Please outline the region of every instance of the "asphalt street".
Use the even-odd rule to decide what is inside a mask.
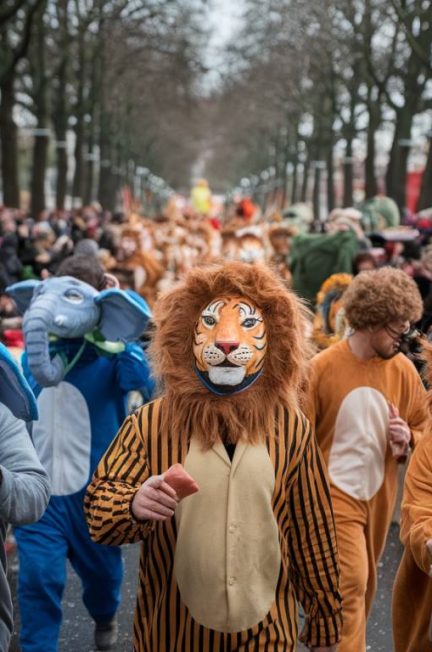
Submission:
[[[373,610],[368,625],[367,650],[371,652],[392,652],[393,648],[391,640],[391,592],[402,549],[398,539],[398,525],[392,525],[384,555],[379,567],[379,581],[378,590]],[[91,652],[95,650],[93,643],[93,623],[82,604],[80,582],[69,566],[68,582],[63,601],[64,616],[58,652]],[[131,642],[132,626],[138,570],[139,545],[124,546],[125,574],[122,593],[122,603],[119,613],[119,640],[114,652],[131,652],[132,648]],[[13,553],[9,558],[10,569],[9,573],[12,590],[15,597],[17,561]],[[9,652],[19,652],[18,635],[14,635]],[[19,613],[15,603],[16,631],[19,632]],[[297,652],[303,652],[307,649],[299,644]]]

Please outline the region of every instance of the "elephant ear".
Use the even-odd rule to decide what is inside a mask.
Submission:
[[[0,402],[7,406],[15,417],[28,421],[36,420],[38,416],[36,401],[31,389],[8,350],[3,344],[0,344]]]
[[[18,282],[7,287],[6,292],[14,301],[21,315],[25,313],[29,306],[33,296],[34,290],[43,282],[33,279],[29,279],[29,280]]]
[[[133,294],[117,289],[108,289],[103,291],[95,298],[95,303],[101,308],[101,316],[98,326],[103,336],[109,341],[115,341],[120,340],[125,342],[135,340],[141,336],[146,327],[147,323],[151,317],[151,311],[147,303],[139,295]]]

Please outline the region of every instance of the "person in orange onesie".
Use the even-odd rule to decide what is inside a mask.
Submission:
[[[395,580],[392,609],[394,646],[395,652],[432,652],[432,575],[431,571],[432,557],[432,444],[431,419],[428,432],[419,443],[412,456],[406,475],[402,507],[400,536],[405,548]],[[432,348],[429,344],[427,349],[429,385],[432,380]],[[430,412],[432,412],[432,391],[428,395]]]
[[[366,648],[366,622],[376,590],[376,568],[384,547],[396,499],[398,462],[405,461],[409,448],[421,435],[425,422],[424,389],[419,376],[413,365],[399,350],[410,328],[410,324],[418,320],[422,312],[422,302],[414,281],[401,271],[390,267],[363,273],[354,278],[344,295],[345,314],[351,329],[347,338],[331,346],[313,358],[308,415],[316,428],[316,435],[329,471],[341,569],[341,586],[344,619],[341,642],[337,652],[364,652]]]

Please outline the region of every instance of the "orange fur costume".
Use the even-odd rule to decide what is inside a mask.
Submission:
[[[396,577],[393,592],[392,616],[393,620],[393,635],[395,652],[432,652],[432,581],[431,576],[432,552],[427,545],[428,540],[432,540],[432,435],[430,429],[432,422],[431,418],[428,431],[416,447],[409,465],[405,480],[404,492],[401,515],[400,536],[405,548]],[[425,344],[428,361],[429,384],[432,379],[432,347]],[[432,412],[432,392],[428,391],[429,411]]]
[[[130,241],[132,245],[131,252],[127,252],[122,261],[118,262],[117,265],[120,272],[130,272],[133,276],[133,289],[140,294],[152,307],[157,295],[157,285],[164,273],[164,269],[153,253],[143,250],[141,241],[143,234],[143,227],[140,225],[131,225],[127,224],[122,227],[121,239]]]
[[[299,387],[305,383],[307,344],[304,340],[304,308],[267,268],[233,262],[192,271],[179,286],[162,297],[154,308],[156,331],[152,352],[156,374],[163,380],[164,396],[129,416],[99,465],[87,493],[85,507],[92,539],[100,543],[116,545],[143,540],[139,585],[134,624],[134,652],[158,652],[165,650],[245,652],[253,649],[276,652],[295,652],[297,637],[297,598],[302,602],[307,618],[302,638],[309,647],[331,650],[340,637],[341,615],[335,534],[325,471],[310,426],[298,407]],[[234,348],[240,357],[248,340],[267,341],[256,361],[264,361],[261,374],[241,392],[221,396],[211,391],[194,372],[194,365],[217,330],[225,340],[214,339],[220,350]],[[179,461],[198,483],[199,491],[181,501],[171,519],[139,522],[132,517],[131,504],[143,483]],[[216,310],[228,306],[226,322],[242,311],[241,303],[249,303],[250,313],[238,319],[243,332],[234,344]],[[201,331],[208,325],[209,329],[204,339]],[[211,332],[215,321],[221,328]],[[251,323],[257,314],[259,325]]]
[[[416,321],[421,314],[421,300],[414,282],[401,271],[388,268],[375,272],[365,272],[354,278],[343,296],[346,316],[353,331],[349,338],[332,345],[313,358],[309,416],[316,429],[317,438],[328,467],[341,568],[341,588],[344,612],[342,639],[337,652],[366,652],[366,623],[376,590],[378,562],[383,551],[396,500],[398,463],[393,454],[389,440],[389,403],[397,408],[400,416],[410,429],[412,445],[420,439],[425,424],[424,391],[420,378],[413,364],[401,353],[394,352],[386,357],[377,352],[363,357],[355,355],[351,347],[351,339],[358,331],[364,343],[376,329],[378,333],[394,321]]]

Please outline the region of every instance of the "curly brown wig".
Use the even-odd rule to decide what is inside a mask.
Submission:
[[[297,408],[305,379],[309,348],[305,336],[305,321],[308,311],[294,294],[285,288],[277,276],[268,267],[231,261],[226,264],[193,269],[179,285],[160,297],[154,307],[155,333],[150,349],[155,375],[162,380],[164,387],[163,429],[186,430],[200,438],[205,448],[210,448],[222,434],[226,441],[234,443],[241,439],[256,443],[275,431],[274,417],[276,405]],[[246,297],[262,311],[267,329],[268,349],[262,374],[255,383],[242,393],[220,397],[203,386],[194,371],[193,338],[195,325],[203,308],[211,301],[220,296]]]
[[[379,327],[395,321],[407,321],[414,322],[421,318],[423,309],[421,297],[416,284],[413,279],[401,270],[389,267],[385,267],[375,270],[362,272],[354,278],[344,295],[343,302],[348,323],[355,330],[362,330],[369,327]]]

